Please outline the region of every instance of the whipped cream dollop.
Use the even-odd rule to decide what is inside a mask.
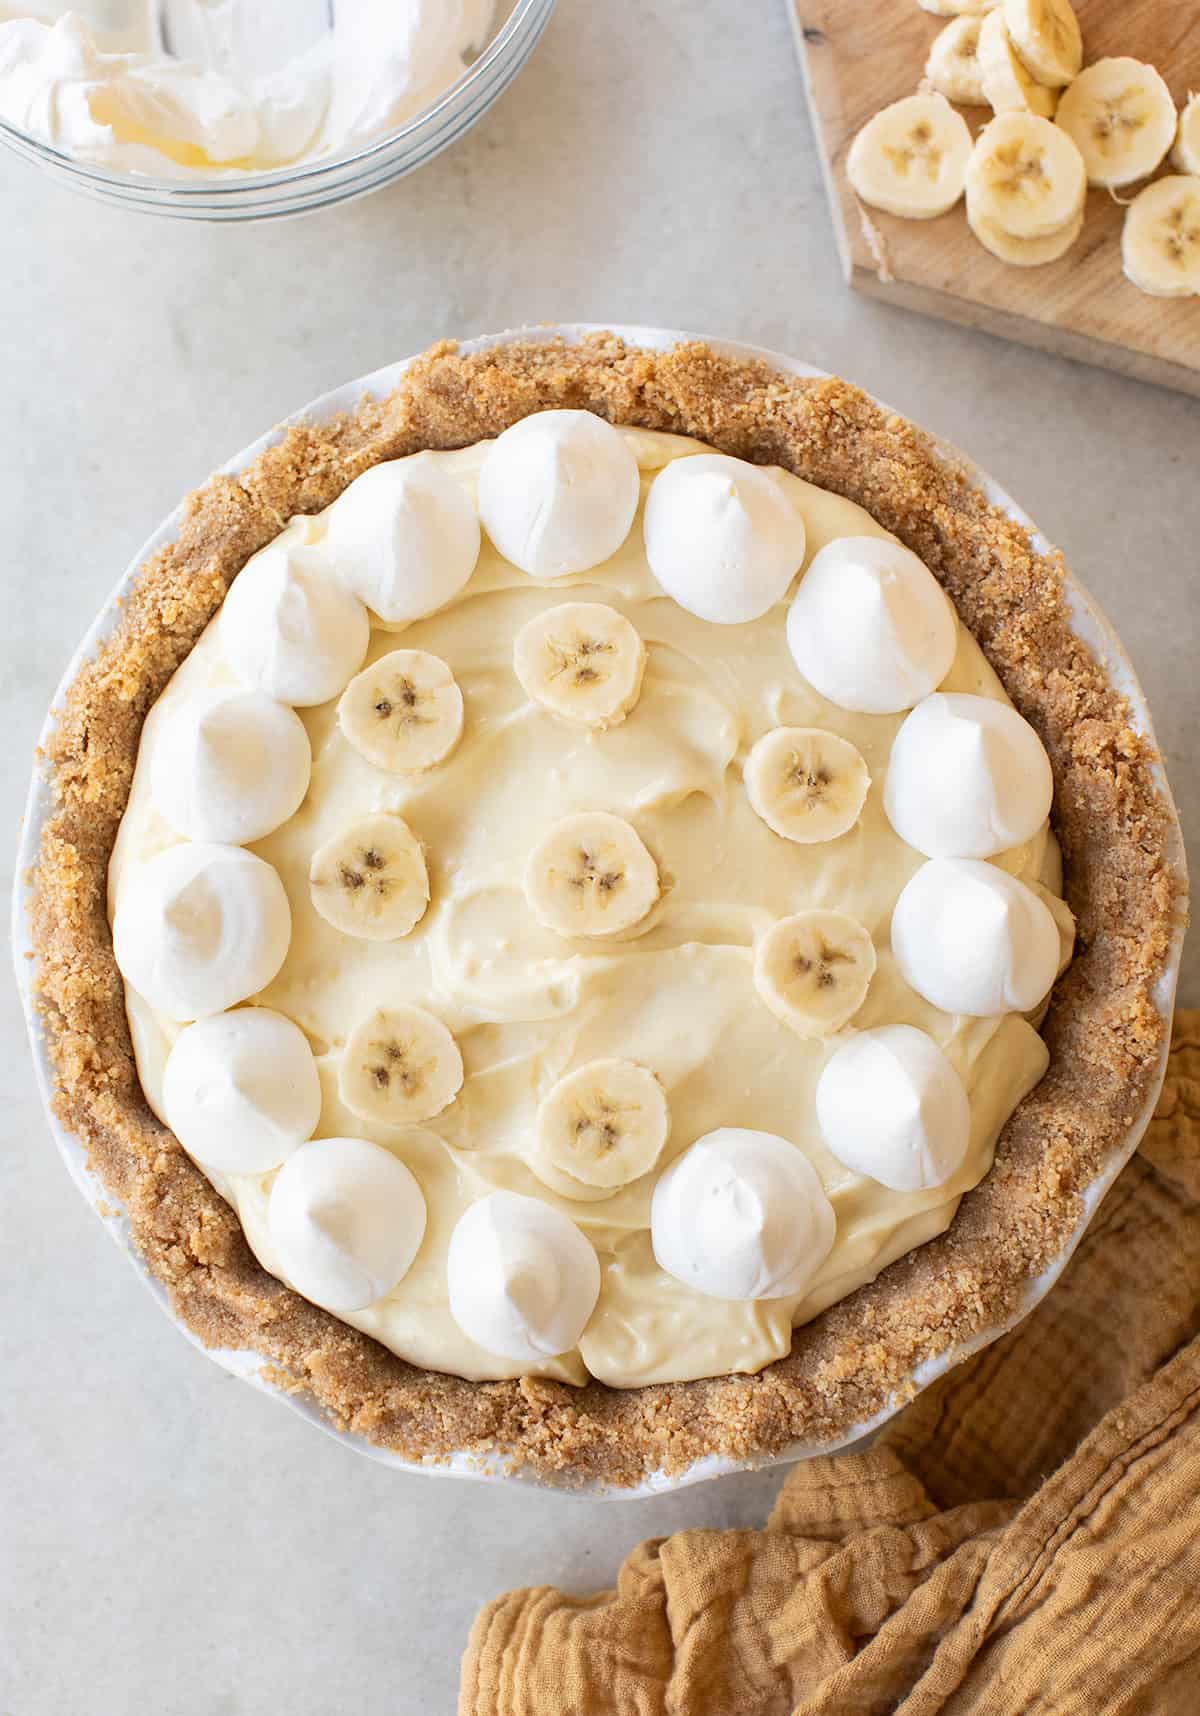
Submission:
[[[706,1296],[732,1300],[773,1299],[800,1293],[830,1253],[836,1233],[836,1217],[816,1170],[798,1147],[773,1133],[723,1127],[700,1138],[659,1178],[651,1202],[651,1235],[655,1260],[667,1273]]]
[[[311,772],[311,749],[306,729],[294,711],[259,691],[209,694],[182,705],[167,723],[155,749],[151,778],[154,800],[163,817],[177,833],[191,839],[240,845],[259,840],[288,820],[298,808],[308,788]]]
[[[1031,840],[1049,816],[1053,791],[1052,768],[1038,734],[1012,707],[993,699],[960,692],[928,696],[906,719],[893,742],[885,785],[884,808],[899,837],[930,858],[987,858]]]
[[[875,714],[898,713],[927,697],[948,673],[957,649],[958,622],[951,603],[922,560],[897,542],[863,535],[830,541],[814,556],[792,602],[787,621],[787,642],[799,671],[827,701],[850,711]]]
[[[910,1025],[889,1025],[856,1033],[838,1048],[822,1070],[816,1089],[817,1122],[828,1149],[844,1166],[900,1193],[940,1187],[956,1173],[966,1157],[970,1139],[970,1111],[967,1093],[954,1066],[930,1036]]]
[[[538,1361],[567,1351],[576,1345],[595,1307],[600,1287],[600,1267],[594,1248],[572,1220],[540,1199],[501,1190],[472,1203],[454,1227],[447,1254],[447,1276],[450,1311],[462,1332],[487,1351],[515,1361]]]
[[[339,695],[363,663],[370,639],[370,621],[365,605],[333,575],[324,556],[311,545],[311,521],[299,519],[247,561],[225,596],[218,621],[224,654],[239,678],[282,703],[305,707],[320,705]]]
[[[1031,887],[992,864],[977,860],[938,859],[927,862],[908,882],[897,900],[891,923],[891,946],[901,973],[914,990],[933,1005],[949,1013],[980,1017],[1033,1011],[1047,995],[1059,971],[1062,949],[1058,924],[1050,909]]]
[[[316,1130],[321,1108],[321,1086],[315,1061],[305,1034],[287,1017],[266,1008],[242,1007],[190,1023],[179,1035],[167,1060],[163,1077],[163,1100],[167,1121],[187,1151],[201,1164],[225,1173],[265,1173],[279,1165]]]
[[[783,598],[804,561],[807,531],[802,514],[785,485],[786,475],[721,454],[699,454],[669,463],[654,480],[644,508],[644,537],[647,560],[657,583],[685,610],[714,624],[736,624],[758,619]]]
[[[357,1312],[383,1298],[403,1279],[417,1255],[426,1227],[426,1204],[418,1182],[407,1166],[387,1148],[357,1137],[329,1137],[305,1142],[285,1160],[272,1186],[268,1206],[268,1231],[282,1274],[294,1289],[312,1302],[334,1313]]]
[[[388,624],[402,624],[429,615],[453,599],[469,581],[479,556],[481,537],[478,515],[465,489],[425,454],[375,465],[356,479],[329,510],[326,543],[341,578],[375,615]]]
[[[549,579],[586,572],[612,556],[628,536],[641,494],[637,459],[624,436],[603,419],[583,410],[549,410],[528,415],[503,432],[488,448],[479,474],[478,501],[482,523],[499,553],[534,578]]]
[[[291,916],[287,896],[276,871],[262,859],[238,847],[198,841],[170,847],[140,865],[119,899],[112,926],[115,961],[127,983],[168,1019],[188,1021],[227,1010],[264,988],[279,973],[291,939]]]
[[[45,144],[108,168],[165,177],[262,171],[342,153],[393,130],[431,103],[457,80],[490,31],[494,0],[341,0],[332,10],[321,0],[163,0],[160,6],[95,2],[45,23],[23,15],[0,23],[0,117]]]

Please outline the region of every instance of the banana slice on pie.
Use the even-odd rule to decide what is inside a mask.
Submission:
[[[394,940],[408,934],[423,917],[430,898],[429,880],[422,847],[406,823],[397,815],[380,814],[362,819],[321,846],[312,858],[309,875],[310,897],[317,912],[336,929],[349,936],[372,941]]]
[[[906,219],[931,219],[947,212],[962,196],[967,161],[971,151],[971,135],[965,121],[942,95],[934,93],[909,96],[881,110],[857,134],[848,153],[847,170],[851,185],[863,202]]]
[[[751,807],[776,834],[797,843],[810,844],[837,838],[855,825],[861,813],[871,780],[864,759],[852,743],[823,729],[785,727],[769,731],[753,747],[746,760],[743,777]]]
[[[1085,69],[1063,94],[1056,117],[1057,124],[1075,141],[1084,161],[1089,183],[1104,188],[1120,188],[1151,176],[1169,152],[1177,134],[1177,114],[1168,86],[1154,67],[1127,57],[1103,58]]]
[[[453,1035],[441,1021],[420,1007],[402,1004],[375,1010],[354,1029],[344,1047],[339,1072],[339,1091],[344,1105],[361,1118],[390,1126],[416,1125],[441,1113],[458,1095],[464,1076],[462,1057]]]
[[[873,940],[863,925],[847,914],[825,910],[809,910],[777,921],[755,946],[754,983],[760,997],[777,1017],[803,1038],[830,1036],[848,1022],[863,1004],[877,965]]]
[[[1012,111],[1029,113],[1046,119],[1053,118],[1058,102],[1057,92],[1038,83],[1030,74],[1018,55],[1011,41],[1003,13],[995,10],[985,18],[979,31],[976,52],[980,83],[984,98],[997,114]]]
[[[353,748],[368,761],[387,772],[403,774],[421,772],[444,760],[458,743],[463,727],[463,695],[446,663],[429,652],[400,649],[383,656],[351,680],[338,704],[338,720],[342,733]]]
[[[548,1185],[566,1195],[590,1198],[594,1192],[610,1193],[653,1169],[669,1134],[670,1116],[665,1093],[654,1072],[630,1060],[602,1059],[586,1064],[558,1081],[539,1106],[533,1168]]]
[[[966,175],[968,213],[1018,239],[1034,239],[1057,233],[1077,218],[1086,198],[1086,173],[1082,157],[1071,138],[1053,123],[1028,113],[1010,112],[997,116],[983,129],[973,149]]]
[[[645,646],[635,627],[619,611],[600,603],[566,603],[547,609],[522,626],[514,641],[513,660],[517,677],[530,699],[580,727],[603,729],[621,722],[639,698],[646,658]]]
[[[1067,86],[1079,74],[1083,61],[1082,37],[1077,17],[1068,0],[1004,0],[1004,18],[1008,33],[1022,61],[1037,81],[1051,88]]]
[[[643,920],[659,898],[661,890],[658,866],[633,827],[621,818],[605,812],[585,812],[559,821],[529,855],[525,876],[525,892],[533,913],[543,925],[566,937],[606,937],[630,929]]]
[[[1157,180],[1141,192],[1126,211],[1122,240],[1122,255],[1125,274],[1137,288],[1153,296],[1174,297],[1200,294],[1200,176],[1176,175]]]

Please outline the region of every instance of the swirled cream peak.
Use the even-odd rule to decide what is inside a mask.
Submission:
[[[340,0],[332,15],[323,0],[164,0],[162,7],[144,7],[141,28],[113,28],[113,8],[95,4],[66,12],[50,25],[27,17],[0,23],[0,117],[45,144],[108,168],[168,177],[262,171],[350,150],[401,125],[452,85],[489,32],[493,0]]]
[[[941,1186],[957,1172],[966,1154],[970,1137],[970,1111],[967,1093],[953,1065],[928,1034],[910,1025],[896,1024],[855,1033],[837,1049],[822,1071],[816,1090],[816,1116],[826,1146],[843,1165],[895,1191],[908,1192]]]
[[[402,625],[436,611],[460,592],[475,569],[481,543],[478,515],[463,487],[425,454],[379,464],[358,477],[328,511],[327,549],[346,585],[385,623]]]
[[[840,708],[867,713],[896,713],[926,698],[948,673],[957,648],[957,619],[949,600],[919,557],[895,541],[864,536],[838,539],[825,545],[813,558],[793,601],[787,620],[787,640],[798,669],[820,694]]]
[[[362,665],[370,638],[370,622],[365,606],[332,572],[324,556],[312,548],[312,523],[300,518],[246,563],[232,584],[220,610],[219,627],[225,655],[240,679],[281,702],[307,708],[336,698]]]
[[[314,1132],[321,1114],[320,1078],[306,1037],[291,1020],[267,1008],[241,1007],[191,1023],[180,1033],[167,1060],[163,1078],[163,1100],[169,1125],[191,1156],[200,1163],[224,1173],[263,1173],[275,1168]]]
[[[529,415],[508,428],[487,449],[479,476],[479,512],[489,536],[501,555],[534,578],[549,579],[585,572],[614,555],[629,533],[638,504],[640,483],[636,457],[621,433],[591,412],[572,410],[546,410]]]
[[[644,532],[648,566],[665,592],[687,611],[714,624],[739,624],[759,618],[783,598],[805,557],[806,529],[803,515],[790,492],[786,475],[726,455],[703,453],[669,463],[655,479],[646,502]]]
[[[112,926],[115,961],[127,983],[170,1020],[187,1021],[224,1011],[267,987],[284,962],[291,938],[291,916],[287,896],[274,869],[257,856],[231,845],[199,842],[170,846],[142,864],[122,894]]]
[[[318,1138],[300,1146],[284,1163],[273,1183],[268,1210],[270,1238],[285,1277],[302,1296],[335,1313],[361,1311],[387,1295],[408,1271],[420,1246],[426,1226],[426,1202],[410,1169],[389,1150],[359,1137]]]
[[[930,695],[909,714],[893,742],[885,786],[885,808],[894,829],[910,846],[932,858],[988,858],[1030,839],[1045,822],[1051,808],[1053,781],[1049,759],[1035,730],[1010,706],[978,695],[950,693]]]
[[[155,803],[174,831],[187,838],[240,845],[257,841],[288,820],[298,808],[309,785],[312,755],[306,730],[295,712],[256,690],[238,693],[221,691],[181,706],[164,730],[155,752],[152,780]]]
[[[446,1263],[450,1311],[463,1332],[485,1350],[513,1360],[536,1361],[564,1353],[576,1345],[595,1306],[600,1284],[600,1266],[593,1247],[570,1219],[541,1199],[500,1191],[474,1202],[460,1218],[451,1237]]]
[[[1042,898],[1027,885],[991,863],[966,859],[935,859],[923,865],[900,893],[891,922],[891,946],[903,977],[920,996],[947,1013],[986,1017],[1033,1010],[1046,998],[1062,963],[1058,922]]]
[[[800,1293],[823,1263],[833,1244],[836,1227],[834,1212],[815,1169],[797,1146],[774,1134],[738,1128],[721,1128],[698,1139],[660,1178],[652,1198],[651,1229],[655,1261],[671,1275],[704,1295],[729,1300],[773,1299]]]

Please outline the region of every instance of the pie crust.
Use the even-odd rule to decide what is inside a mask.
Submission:
[[[91,1168],[127,1212],[134,1239],[181,1321],[208,1346],[255,1349],[273,1383],[314,1399],[332,1424],[408,1459],[436,1462],[455,1452],[564,1483],[637,1484],[655,1469],[675,1474],[707,1454],[753,1464],[799,1443],[830,1442],[912,1394],[915,1367],[1002,1324],[1017,1312],[1027,1283],[1055,1260],[1082,1219],[1082,1194],[1111,1162],[1153,1090],[1167,1026],[1152,997],[1184,910],[1184,881],[1172,862],[1174,822],[1156,783],[1152,748],[1129,727],[1127,705],[1070,627],[1060,555],[1039,556],[1026,531],[985,499],[921,432],[840,380],[797,380],[693,342],[655,353],[600,334],[576,344],[528,342],[466,355],[444,342],[408,368],[394,393],[326,423],[295,426],[237,478],[219,474],[186,499],[178,538],[143,564],[114,633],[71,685],[43,759],[56,797],[31,881],[36,992],[55,1078],[54,1113],[85,1144]],[[368,466],[420,450],[470,445],[540,408],[588,408],[616,423],[690,434],[739,457],[779,465],[861,504],[931,567],[1050,755],[1057,784],[1053,824],[1064,850],[1067,898],[1078,920],[1078,951],[1055,990],[1044,1028],[1051,1068],[1003,1129],[990,1175],[963,1200],[952,1227],[795,1332],[791,1354],[758,1373],[616,1391],[594,1381],[581,1390],[543,1379],[479,1383],[416,1368],[295,1294],[257,1264],[234,1213],[146,1105],[139,1086],[105,909],[107,863],[126,802],[145,715],[209,621],[237,570],[295,514],[320,511]]]

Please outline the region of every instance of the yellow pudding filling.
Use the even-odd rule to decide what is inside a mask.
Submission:
[[[415,1365],[481,1380],[536,1373],[580,1384],[589,1374],[618,1388],[759,1369],[788,1352],[792,1329],[949,1226],[961,1197],[987,1173],[1002,1124],[1047,1068],[1047,1049],[1025,1016],[974,1018],[940,1012],[905,983],[890,949],[890,920],[900,891],[926,860],[895,833],[882,804],[890,748],[907,714],[854,714],[825,700],[798,672],[785,638],[786,599],[758,619],[722,626],[697,618],[664,594],[647,565],[641,515],[651,481],[668,463],[708,450],[682,437],[622,429],[642,476],[634,525],[613,557],[580,574],[536,582],[484,541],[468,582],[435,613],[397,628],[372,617],[366,666],[401,648],[446,663],[462,695],[461,726],[422,773],[391,773],[348,741],[336,698],[297,711],[312,744],[312,779],[298,811],[250,848],[280,877],[291,909],[291,942],[279,973],[252,1001],[294,1020],[309,1040],[321,1078],[320,1138],[364,1137],[396,1154],[417,1178],[428,1216],[416,1258],[397,1285],[363,1310],[336,1313]],[[650,1204],[658,1178],[697,1139],[717,1128],[742,1128],[786,1138],[812,1163],[837,1216],[833,1248],[798,1296],[738,1301],[703,1295],[658,1266],[650,1240]],[[543,1200],[577,1224],[600,1260],[600,1295],[576,1348],[537,1361],[504,1359],[468,1338],[450,1312],[446,1258],[453,1229],[470,1204],[499,1189]],[[970,1148],[954,1176],[931,1190],[899,1192],[844,1167],[825,1146],[815,1118],[815,1084],[838,1044],[855,1031],[896,1023],[919,1027],[946,1052],[970,1098]],[[651,1169],[617,1189],[581,1184],[567,1197],[538,1172],[539,1111],[558,1082],[593,1061],[632,1061],[655,1074],[669,1105],[669,1133]],[[658,896],[639,920],[603,937],[563,934],[530,907],[529,857],[565,818],[600,812],[630,824],[658,871]],[[442,1111],[416,1125],[387,1125],[347,1108],[340,1085],[347,1040],[373,1012],[413,1006],[426,1010],[450,1031],[464,1064],[461,1087]],[[803,1035],[762,998],[754,950],[778,922],[812,910],[850,915],[871,937],[875,963],[861,1006],[829,1035]],[[531,693],[513,665],[517,638],[538,642],[538,617],[568,601],[616,610],[642,641],[645,665],[616,696],[611,725],[582,726]],[[363,818],[399,815],[423,852],[428,901],[411,927],[387,940],[346,934],[313,904],[313,857]],[[857,748],[870,778],[860,810],[845,831],[809,841],[783,836],[754,805],[742,772],[755,745],[780,727],[822,731]],[[181,840],[157,808],[150,781],[165,726],[196,696],[241,684],[223,649],[217,616],[150,713],[109,873],[110,917],[146,861]],[[805,520],[806,560],[837,538],[887,536],[862,508],[780,471],[773,473]],[[165,1061],[183,1025],[154,1009],[127,981],[127,1008],[142,1088],[161,1118]],[[286,1279],[272,1245],[267,1207],[276,1175],[205,1172],[234,1208],[262,1266]],[[1017,878],[1062,894],[1058,845],[1046,824],[1032,839],[990,860]],[[959,623],[956,658],[938,689],[1008,701],[975,641]],[[487,444],[424,456],[474,498]],[[321,550],[328,514],[292,519],[281,542]]]

